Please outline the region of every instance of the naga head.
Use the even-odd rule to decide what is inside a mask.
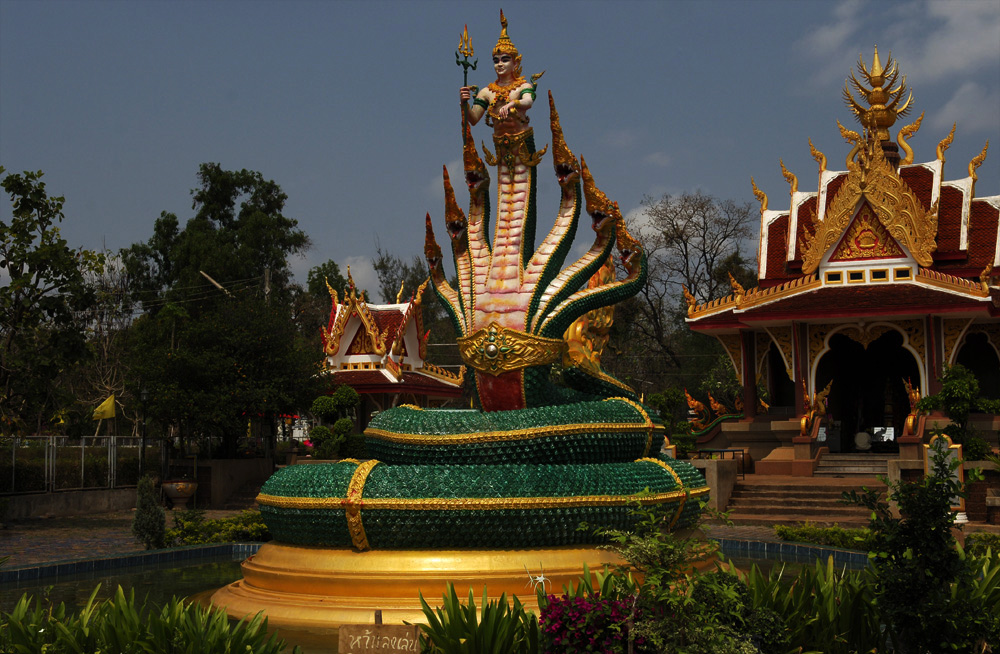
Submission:
[[[584,159],[581,156],[581,172],[584,184],[584,192],[586,200],[586,211],[591,217],[593,230],[604,236],[609,236],[615,228],[616,223],[622,219],[617,203],[612,201],[596,186]]]
[[[445,196],[445,211],[447,231],[453,242],[454,248],[465,241],[464,236],[466,235],[467,221],[463,211],[459,206],[456,200],[454,190],[450,182],[450,178],[446,167],[443,167],[443,177]]]
[[[550,110],[550,120],[552,135],[553,157],[553,163],[558,182],[564,189],[578,181],[580,176],[580,167],[576,158],[568,147],[564,139],[563,133],[551,91],[548,94]]]
[[[627,272],[631,275],[638,269],[637,265],[641,257],[643,250],[641,243],[633,237],[628,231],[624,220],[619,220],[616,224],[616,247],[621,258],[621,261]]]
[[[440,275],[440,267],[442,260],[442,251],[434,236],[431,217],[429,213],[426,214],[425,227],[426,231],[424,252],[429,270],[432,276]]]
[[[465,179],[470,193],[474,198],[484,192],[490,178],[486,167],[480,157],[471,132],[471,124],[465,118],[465,109],[463,109],[463,159]]]

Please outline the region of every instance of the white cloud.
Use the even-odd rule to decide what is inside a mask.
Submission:
[[[998,60],[998,45],[1000,41],[1000,11],[995,0],[946,0],[926,2],[922,11],[916,11],[909,30],[904,32],[912,37],[919,36],[919,40],[913,39],[912,49],[917,56],[915,61],[907,62],[907,68],[919,73],[921,79],[935,81],[954,75],[965,77],[971,72],[984,67],[997,68],[1000,64]]]
[[[661,151],[657,151],[649,154],[644,158],[644,162],[660,167],[666,167],[670,165],[671,161],[671,157],[666,153]]]
[[[834,5],[830,19],[809,32],[794,44],[795,50],[813,61],[814,68],[809,77],[807,83],[810,88],[828,89],[831,84],[839,83],[844,74],[843,68],[844,54],[857,49],[855,44],[857,33],[864,24],[862,12],[865,7],[863,0],[845,0]]]
[[[929,125],[938,131],[948,131],[955,122],[964,131],[990,130],[995,131],[1000,127],[1000,116],[995,112],[996,107],[1000,107],[1000,89],[993,88],[991,92],[973,82],[965,82],[935,115]]]
[[[625,148],[630,146],[636,142],[637,138],[637,134],[631,130],[623,129],[618,129],[607,132],[604,137],[604,142],[611,147],[620,148]]]
[[[434,205],[443,213],[444,200],[443,173],[439,171],[436,175],[427,182],[424,188],[424,195],[435,204]],[[456,192],[464,187],[464,165],[462,159],[454,159],[446,164],[451,183]]]
[[[367,290],[370,297],[377,299],[379,291],[378,279],[370,258],[366,256],[353,256],[345,259],[342,265],[343,267],[342,273],[346,278],[348,266],[356,287],[360,290]]]

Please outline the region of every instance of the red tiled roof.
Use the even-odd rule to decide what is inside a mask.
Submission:
[[[899,174],[902,179],[911,189],[922,204],[924,209],[929,209],[931,205],[931,199],[934,180],[934,173],[925,166],[908,166],[900,169]]]
[[[404,316],[403,312],[398,310],[376,309],[369,305],[369,310],[380,332],[385,333],[388,329],[388,334],[386,339],[387,344],[393,340],[403,323]]]
[[[805,200],[798,208],[796,237],[793,245],[794,249],[794,259],[801,260],[803,254],[800,248],[800,244],[803,234],[807,231],[811,234],[815,232],[814,218],[818,216],[817,211],[817,206],[818,200],[816,196],[812,196]]]
[[[827,193],[826,200],[825,212],[828,212],[831,204],[837,193],[842,185],[846,180],[848,175],[845,171],[832,179],[827,183],[826,188]]]
[[[764,277],[769,280],[778,279],[787,279],[790,275],[786,272],[785,265],[787,250],[787,240],[789,216],[785,213],[770,224],[767,231],[767,259]]]
[[[980,271],[994,261],[997,243],[998,223],[1000,219],[1000,209],[982,200],[973,200],[971,204],[969,238],[969,265]]]
[[[964,194],[960,189],[950,186],[942,186],[939,204],[938,221],[938,233],[937,237],[938,253],[945,253],[958,252],[960,248],[960,241],[962,206]]]

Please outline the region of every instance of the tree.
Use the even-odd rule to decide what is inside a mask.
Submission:
[[[604,368],[635,386],[656,385],[640,390],[644,392],[668,385],[696,388],[709,370],[721,350],[714,340],[691,332],[685,323],[686,309],[682,285],[702,303],[731,293],[729,274],[745,287],[755,286],[756,274],[753,264],[742,255],[752,234],[751,205],[720,200],[700,193],[678,195],[666,195],[657,200],[644,198],[642,215],[630,225],[647,251],[649,272],[647,282],[636,297],[618,305]]]
[[[176,425],[184,436],[207,435],[222,437],[225,454],[232,456],[249,420],[265,425],[273,441],[278,414],[295,411],[320,391],[314,388],[318,351],[304,340],[295,325],[293,301],[303,291],[292,282],[288,258],[305,250],[310,242],[295,220],[282,214],[287,196],[274,181],[265,180],[259,171],[224,171],[218,164],[205,163],[198,170],[199,186],[191,191],[195,213],[181,230],[177,216],[164,212],[155,223],[152,238],[122,251],[126,269],[133,279],[147,313],[137,323],[132,359],[134,390],[143,385],[149,392],[148,415],[163,423]]]
[[[163,424],[175,424],[184,437],[213,436],[222,440],[224,456],[233,456],[250,420],[266,425],[270,439],[274,437],[278,415],[297,411],[320,392],[316,352],[304,345],[286,308],[266,301],[258,294],[241,294],[224,300],[195,319],[177,305],[170,305],[155,315],[145,315],[136,322],[132,366],[136,382],[140,379],[150,393],[146,408],[150,417]]]
[[[48,197],[41,171],[7,175],[1,184],[12,200],[11,220],[0,219],[0,278],[5,278],[0,291],[0,433],[19,433],[32,428],[40,431],[43,423],[65,402],[54,382],[65,369],[87,356],[85,337],[77,316],[93,305],[95,295],[86,282],[85,273],[100,264],[101,256],[84,249],[72,250],[61,236],[57,224],[63,220],[64,197]]]
[[[297,221],[283,215],[286,196],[277,184],[254,171],[225,171],[216,163],[207,163],[200,166],[198,174],[200,186],[191,191],[195,213],[181,231],[176,215],[164,212],[155,224],[153,236],[145,243],[136,243],[122,252],[127,271],[133,278],[147,309],[158,310],[165,300],[187,302],[196,314],[204,306],[218,301],[222,296],[203,273],[215,280],[230,291],[251,287],[266,288],[276,301],[288,301],[294,290],[287,258],[306,250],[310,240],[297,226]]]

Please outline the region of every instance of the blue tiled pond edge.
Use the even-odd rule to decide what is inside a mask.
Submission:
[[[868,565],[868,553],[863,551],[839,549],[810,544],[781,541],[773,541],[715,538],[724,554],[729,557],[760,558],[800,563],[813,563],[817,558],[825,563],[829,557],[833,557],[835,566],[841,567],[846,566],[852,569],[862,569]]]
[[[234,560],[241,560],[256,553],[262,544],[257,542],[197,545],[139,552],[107,558],[95,558],[67,561],[59,561],[41,565],[17,567],[0,567],[0,583],[45,579],[68,575],[101,571],[114,572],[140,566],[179,562],[212,557],[216,558],[230,557]],[[827,560],[828,556],[833,556],[835,565],[859,569],[868,565],[867,552],[838,549],[800,543],[721,538],[716,538],[722,551],[728,557],[761,558],[794,562],[811,562],[817,559]]]
[[[0,567],[0,583],[19,581],[39,580],[69,575],[99,571],[115,572],[141,566],[188,561],[212,557],[218,558],[230,556],[235,560],[241,560],[257,552],[262,543],[258,542],[246,542],[244,543],[224,543],[188,546],[139,552],[107,558],[92,558],[68,561],[58,561],[40,565],[17,567]]]

